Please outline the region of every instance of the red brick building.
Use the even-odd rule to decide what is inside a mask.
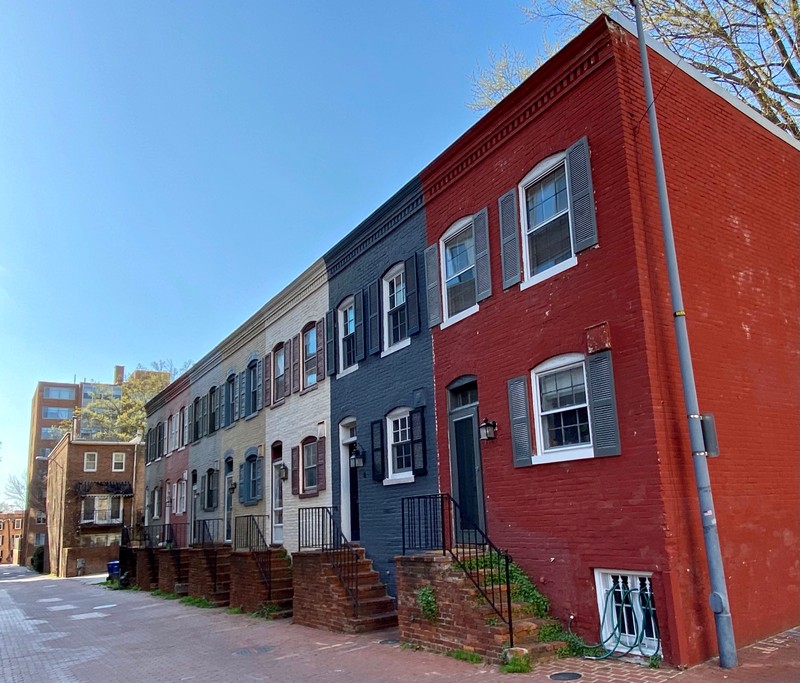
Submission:
[[[117,442],[74,440],[68,432],[49,453],[47,463],[47,511],[48,547],[45,556],[45,570],[62,577],[106,571],[106,562],[118,559],[122,530],[132,522],[134,490],[139,488],[138,480],[143,476],[144,452],[137,439],[131,442]]]
[[[716,652],[703,537],[684,410],[637,41],[630,31],[601,16],[435,160],[422,174],[429,246],[426,255],[429,322],[432,328],[441,486],[521,564],[552,600],[553,614],[590,640],[610,634],[602,613],[621,607],[614,601],[630,590],[621,630],[622,642],[639,642],[643,654],[661,651],[671,664],[694,664]],[[661,52],[650,51],[650,59],[696,380],[702,411],[715,413],[722,456],[709,462],[735,635],[740,646],[800,622],[798,523],[798,258],[800,203],[800,144]],[[498,424],[496,440],[479,441],[477,424],[485,418]]]
[[[18,562],[19,547],[23,536],[23,527],[24,511],[20,510],[8,512],[0,512],[0,564],[4,563],[8,564]]]

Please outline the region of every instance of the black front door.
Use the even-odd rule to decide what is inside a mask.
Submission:
[[[470,383],[455,389],[451,389],[449,422],[450,436],[450,458],[453,496],[458,504],[460,513],[455,521],[457,525],[456,532],[462,532],[476,529],[485,530],[482,473],[478,428],[477,384]]]

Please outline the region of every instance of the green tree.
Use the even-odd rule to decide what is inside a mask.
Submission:
[[[797,0],[641,0],[643,22],[647,30],[689,64],[720,84],[761,113],[766,118],[796,137],[800,139],[800,45],[797,38],[800,25],[800,6]],[[559,42],[565,41],[600,14],[616,12],[634,22],[634,7],[626,0],[530,0],[530,5],[521,9],[530,20],[555,24]],[[472,75],[473,99],[469,106],[480,110],[490,108],[515,87],[531,69],[524,56],[505,47],[498,57],[489,52],[489,66]]]

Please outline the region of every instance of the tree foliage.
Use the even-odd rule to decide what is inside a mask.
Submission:
[[[720,84],[753,107],[768,119],[794,136],[800,139],[800,45],[797,38],[800,25],[800,0],[641,0],[643,22],[647,30],[689,64]],[[522,9],[529,19],[555,23],[561,42],[570,37],[599,14],[617,12],[634,22],[634,7],[625,0],[530,0],[530,5]],[[483,110],[494,105],[524,78],[522,69],[514,70],[515,64],[527,64],[523,57],[512,51],[510,61],[504,51],[498,58],[489,53],[490,66],[472,77],[474,99],[470,106]]]

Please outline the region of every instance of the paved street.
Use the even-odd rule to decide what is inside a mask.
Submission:
[[[623,662],[594,662],[569,659],[547,664],[529,674],[501,675],[495,667],[474,666],[442,655],[403,649],[397,644],[395,631],[353,636],[310,629],[282,621],[268,621],[229,613],[222,609],[201,609],[136,591],[110,591],[96,584],[104,578],[56,579],[36,574],[22,567],[0,565],[0,679],[4,683],[145,683],[149,681],[280,682],[323,682],[328,683],[432,681],[549,681],[552,673],[580,672],[581,680],[608,683],[630,681],[642,683],[717,681],[800,681],[800,633],[796,630],[742,651],[740,668],[724,672],[710,663],[683,673],[667,668],[653,670]]]

